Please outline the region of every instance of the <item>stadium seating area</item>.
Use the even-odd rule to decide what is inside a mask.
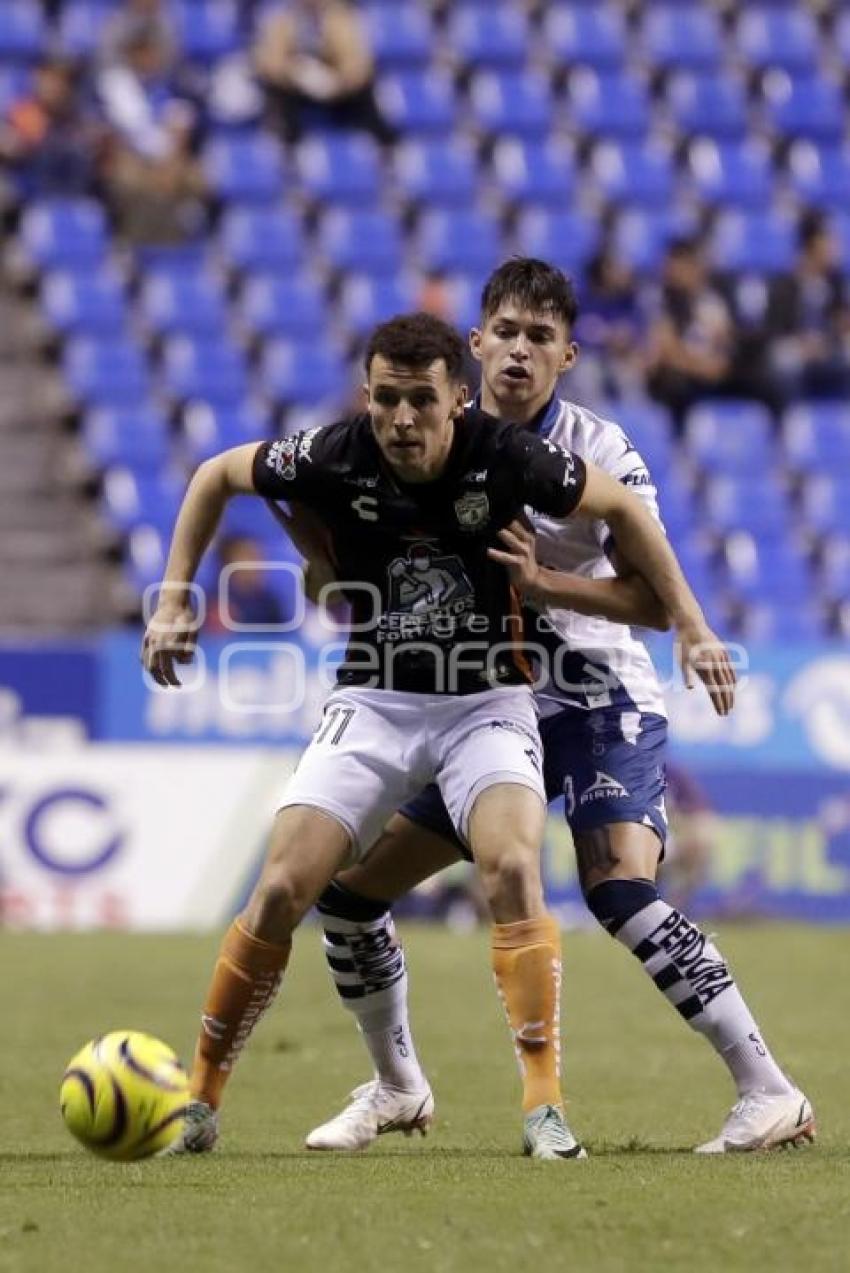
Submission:
[[[792,265],[798,216],[816,206],[831,219],[850,267],[850,7],[779,0],[745,4],[623,0],[368,0],[362,6],[378,68],[377,99],[400,139],[384,148],[367,135],[318,132],[288,147],[257,116],[227,117],[211,103],[198,149],[209,195],[205,228],[181,246],[132,250],[120,241],[95,194],[30,200],[12,193],[8,217],[16,260],[52,333],[85,453],[99,478],[99,512],[124,539],[127,577],[138,591],[159,576],[166,540],[187,472],[220,447],[331,418],[353,402],[363,335],[378,320],[422,302],[426,281],[438,277],[452,318],[470,323],[483,275],[512,251],[541,254],[574,273],[578,282],[605,229],[642,283],[656,276],[668,237],[683,230],[705,231],[714,267],[757,282]],[[622,422],[655,472],[667,528],[711,614],[731,633],[791,640],[845,634],[850,624],[850,404],[827,400],[794,401],[777,421],[756,401],[707,400],[691,408],[681,437],[658,402],[633,399],[588,404]],[[27,85],[33,64],[48,48],[90,60],[109,0],[4,0],[0,22],[0,117]],[[202,84],[246,43],[263,5],[223,0],[173,0],[182,53]],[[229,527],[251,530],[279,557],[282,539],[272,519],[235,507]]]

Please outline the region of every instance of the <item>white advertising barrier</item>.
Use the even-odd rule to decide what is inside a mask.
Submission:
[[[45,929],[116,927],[140,930],[208,928],[225,922],[239,902],[259,860],[281,790],[297,761],[298,749],[281,747],[272,749],[96,744],[82,744],[66,751],[0,750],[0,917],[6,926]]]

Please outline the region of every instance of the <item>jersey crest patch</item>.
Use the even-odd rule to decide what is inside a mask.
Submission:
[[[464,530],[477,530],[488,523],[490,516],[490,509],[489,502],[486,492],[468,492],[455,501],[454,506],[460,528]]]
[[[295,465],[297,446],[295,438],[286,438],[275,441],[269,448],[265,461],[268,467],[273,469],[282,480],[294,480],[296,475]]]

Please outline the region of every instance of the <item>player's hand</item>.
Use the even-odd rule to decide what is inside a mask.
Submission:
[[[690,690],[694,685],[694,674],[704,684],[716,713],[721,716],[728,715],[734,704],[736,675],[725,645],[704,622],[694,622],[677,628],[676,637],[680,666],[686,687]]]
[[[539,581],[540,567],[537,561],[535,548],[536,542],[534,533],[519,520],[515,520],[497,533],[505,545],[505,549],[488,548],[488,557],[506,566],[513,586],[523,595],[533,592]]]
[[[151,618],[144,635],[141,653],[141,662],[157,684],[163,687],[180,687],[180,682],[176,672],[175,664],[188,664],[193,660],[197,638],[198,621],[190,607],[161,604]]]

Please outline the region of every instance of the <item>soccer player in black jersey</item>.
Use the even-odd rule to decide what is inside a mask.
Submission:
[[[226,935],[205,1004],[192,1077],[193,1104],[180,1147],[199,1152],[213,1147],[223,1086],[254,1025],[273,999],[289,956],[293,930],[339,868],[364,856],[394,809],[429,782],[437,781],[456,831],[472,850],[493,917],[493,968],[521,1063],[526,1153],[549,1160],[584,1156],[563,1119],[559,1078],[558,1001],[560,958],[557,925],[544,909],[539,856],[545,815],[540,751],[517,601],[504,560],[525,504],[551,516],[603,518],[615,533],[624,555],[649,583],[673,620],[684,627],[699,609],[654,519],[622,484],[551,443],[465,407],[466,387],[460,383],[463,349],[458,333],[432,316],[401,316],[377,329],[366,352],[368,415],[271,443],[236,448],[202,464],[190,485],[175,528],[160,604],[144,636],[143,661],[160,685],[178,685],[174,664],[191,656],[187,591],[229,496],[242,493],[294,499],[321,513],[331,530],[330,547],[352,609],[352,637],[318,730],[284,791],[263,870],[245,910]],[[432,1109],[426,1101],[411,1125],[426,1128]]]

